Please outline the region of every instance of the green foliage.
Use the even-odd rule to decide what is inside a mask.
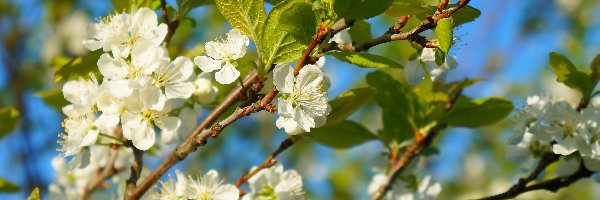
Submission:
[[[332,52],[328,54],[330,54],[339,60],[365,68],[403,68],[403,66],[398,63],[387,58],[382,56],[372,54],[365,52],[353,52],[344,51],[340,52]]]
[[[267,18],[263,28],[264,32],[261,41],[261,50],[265,65],[259,71],[264,74],[272,64],[290,62],[295,60],[301,57],[303,51],[306,47],[306,43],[301,42],[307,39],[296,39],[303,36],[314,30],[316,26],[312,11],[308,13],[301,13],[307,11],[307,9],[311,9],[311,5],[303,1],[297,0],[286,0],[273,7]],[[289,18],[299,18],[292,20]]]
[[[471,6],[467,5],[466,5],[452,14],[453,22],[455,27],[473,21],[481,15],[481,11]]]
[[[333,100],[328,103],[331,105],[331,111],[327,118],[326,125],[331,125],[339,123],[347,119],[351,115],[355,112],[372,97],[375,92],[374,88],[356,88],[345,92],[340,95]]]
[[[439,20],[436,27],[434,31],[438,39],[440,44],[440,49],[447,54],[453,42],[453,23],[452,18],[444,18]]]
[[[68,58],[62,57],[56,57],[52,60],[50,65],[54,68],[55,72],[54,76],[55,78],[55,82],[63,82],[67,80],[75,79],[80,77],[87,76],[91,73],[98,73],[97,61],[103,52],[100,50],[95,50],[97,51],[90,52],[86,55],[69,60]]]
[[[259,39],[261,37],[263,25],[265,23],[266,15],[263,3],[259,0],[215,0],[215,4],[218,9],[231,25],[232,27],[237,29],[252,39],[257,43],[260,43]]]
[[[597,83],[600,77],[600,54],[595,57],[590,65],[591,73],[590,78],[593,85],[595,85],[596,81]]]
[[[353,20],[367,19],[378,15],[382,13],[387,10],[390,5],[392,4],[393,0],[335,0],[333,6],[334,10],[340,18],[343,18]]]
[[[115,11],[119,12],[123,11],[124,12],[130,12],[132,8],[136,8],[147,7],[151,9],[156,9],[160,7],[160,0],[112,0],[112,1]]]
[[[0,193],[10,193],[17,192],[21,189],[20,186],[17,185],[9,181],[2,178],[0,178]]]
[[[394,0],[390,7],[386,12],[386,14],[397,17],[401,16],[410,15],[421,15],[427,13],[432,13],[436,11],[436,8],[431,6],[436,4],[427,4],[420,0]]]
[[[324,145],[334,148],[340,149],[344,149],[349,148],[354,146],[377,138],[377,137],[363,126],[355,122],[347,120],[345,120],[339,123],[331,125],[327,125],[322,127],[311,130],[310,134],[314,140]]]
[[[0,122],[1,120],[0,127],[0,138],[4,137],[5,136],[12,131],[17,127],[19,118],[19,114],[18,110],[12,107],[3,107],[5,108],[0,108]]]
[[[63,107],[69,104],[69,103],[64,97],[62,93],[62,91],[60,87],[56,87],[56,88],[46,91],[44,91],[36,93],[36,95],[40,97],[46,104],[51,106],[59,111],[61,111],[62,107]]]
[[[384,130],[378,136],[387,144],[394,142],[399,143],[410,138],[419,127],[424,124],[425,115],[424,111],[425,103],[410,87],[394,79],[389,75],[380,71],[374,71],[376,72],[368,73],[366,78],[369,85],[377,89],[375,96],[375,98],[382,110]]]
[[[441,121],[446,123],[451,126],[462,126],[472,128],[474,128],[492,124],[504,119],[514,108],[514,107],[511,101],[507,99],[498,97],[492,97],[474,100],[464,96],[460,96],[457,100],[452,108]]]
[[[176,2],[178,6],[179,10],[179,17],[183,17],[185,16],[193,9],[200,6],[205,5],[213,4],[215,0],[177,0]]]
[[[551,52],[549,55],[550,59],[550,64],[553,71],[557,77],[557,81],[562,83],[569,87],[578,91],[582,93],[585,97],[589,96],[593,86],[590,81],[590,75],[577,69],[571,62],[568,58],[555,52]]]
[[[355,21],[353,26],[349,28],[348,32],[350,35],[353,41],[358,42],[363,42],[371,40],[372,38],[371,29],[370,31],[371,26],[370,24],[364,21],[360,20],[361,21]]]
[[[27,200],[40,200],[40,195],[39,188],[36,187],[28,197]]]

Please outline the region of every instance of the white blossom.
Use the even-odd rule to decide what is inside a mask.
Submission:
[[[219,180],[218,173],[214,170],[210,170],[209,172],[202,176],[195,179],[189,177],[189,184],[187,194],[189,199],[195,199],[202,200],[206,199],[217,200],[234,200],[239,198],[239,191],[235,185],[231,184],[223,184],[223,180]]]
[[[302,189],[303,185],[302,178],[295,170],[288,170],[284,171],[282,164],[276,164],[276,165],[260,171],[248,180],[251,192],[243,196],[242,200],[261,199],[270,199],[287,200],[304,199],[304,193]]]
[[[169,180],[165,181],[166,182],[160,181],[161,186],[159,191],[156,195],[157,198],[161,200],[165,200],[188,199],[187,192],[188,185],[188,181],[185,175],[179,170],[175,170],[176,178],[176,180],[173,180],[171,176],[169,174]]]
[[[194,90],[193,94],[200,103],[205,104],[209,104],[215,101],[217,96],[218,88],[212,84],[211,79],[211,74],[207,72],[201,72],[196,78],[193,83],[194,85],[195,90]]]
[[[215,79],[222,84],[229,84],[235,81],[240,76],[240,72],[236,68],[234,61],[244,56],[246,52],[246,49],[249,44],[249,38],[236,29],[232,29],[227,35],[227,40],[222,42],[212,41],[206,43],[205,48],[207,56],[199,56],[194,59],[195,64],[204,72],[210,72],[218,70],[215,74]]]
[[[274,84],[281,94],[281,97],[278,98],[278,111],[279,117],[276,122],[277,128],[284,128],[287,133],[293,135],[299,134],[303,132],[309,132],[311,128],[319,127],[325,124],[326,118],[332,108],[328,105],[327,90],[329,86],[329,81],[324,75],[319,66],[315,65],[306,65],[300,70],[298,76],[294,77],[292,68],[287,64],[278,64],[274,70]]]
[[[437,197],[441,191],[441,185],[439,182],[435,182],[432,177],[428,175],[419,180],[409,178],[396,180],[392,186],[391,185],[392,189],[386,193],[385,199],[392,200],[430,200],[437,199]],[[367,189],[369,194],[375,193],[379,188],[385,184],[387,179],[387,175],[383,174],[376,174],[373,178]]]
[[[424,48],[421,53],[418,60],[414,60],[410,61],[406,64],[404,74],[406,79],[408,83],[412,85],[416,85],[420,83],[425,76],[425,72],[427,72],[433,81],[443,81],[448,71],[455,69],[458,65],[458,64],[453,56],[445,55],[445,62],[440,65],[436,63],[435,48]]]

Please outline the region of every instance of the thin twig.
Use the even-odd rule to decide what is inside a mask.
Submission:
[[[260,165],[241,177],[240,177],[236,183],[236,187],[238,187],[238,188],[247,181],[253,176],[262,170],[266,168],[268,168],[276,164],[277,163],[274,159],[274,158],[297,142],[297,141],[301,139],[300,137],[291,136],[286,139],[287,140],[282,141],[278,148],[269,155]]]
[[[141,175],[143,164],[143,159],[142,161],[144,151],[137,149],[135,146],[131,145],[131,148],[133,152],[134,157],[134,161],[131,167],[131,173],[130,177],[126,180],[126,193],[128,193],[132,191],[136,188],[136,184],[139,179]]]
[[[165,0],[160,0],[161,10],[164,23],[166,23],[168,26],[168,31],[165,37],[163,43],[164,41],[165,45],[168,45],[175,32],[179,25],[180,21],[176,18],[171,21],[169,19],[167,8],[167,4]]]

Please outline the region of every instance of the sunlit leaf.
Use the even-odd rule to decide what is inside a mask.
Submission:
[[[440,44],[440,49],[447,54],[453,42],[453,25],[452,18],[444,18],[439,20],[436,27],[434,31],[438,39]]]
[[[314,140],[324,145],[335,148],[342,149],[349,148],[377,138],[374,134],[361,125],[352,121],[346,120],[339,123],[331,125],[327,125],[322,127],[311,130],[310,134]]]
[[[549,56],[550,56],[550,64],[552,69],[554,73],[557,77],[557,81],[562,83],[571,88],[576,90],[580,92],[585,96],[589,96],[592,88],[593,87],[590,80],[590,75],[577,69],[571,62],[568,58],[555,52],[551,52]]]
[[[445,117],[441,121],[446,123],[451,126],[460,126],[474,128],[489,125],[497,122],[505,118],[514,108],[514,107],[511,101],[507,99],[498,97],[493,97],[474,100],[464,96],[461,96],[455,103],[455,104]]]
[[[343,51],[341,52],[331,52],[330,54],[339,60],[365,68],[403,68],[403,66],[398,63],[387,58],[382,56],[372,54],[365,52],[351,52]]]
[[[0,108],[0,122],[1,120],[0,127],[0,138],[4,137],[6,135],[12,131],[17,127],[19,119],[19,111],[16,109],[12,107],[3,107],[5,108]]]
[[[329,115],[328,115],[326,124],[328,125],[340,123],[346,119],[355,112],[372,97],[375,92],[375,90],[371,88],[358,88],[356,89],[348,90],[337,97],[333,100],[329,102],[332,109]]]
[[[10,193],[17,192],[21,189],[20,186],[17,185],[3,178],[0,178],[0,193]]]

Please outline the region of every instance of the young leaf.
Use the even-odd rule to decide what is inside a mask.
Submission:
[[[455,103],[455,104],[445,117],[440,120],[451,126],[460,126],[474,128],[492,124],[497,122],[503,119],[512,111],[514,107],[511,101],[505,98],[493,97],[474,100],[464,96],[461,96]]]
[[[369,85],[377,89],[375,96],[375,99],[381,108],[382,110],[384,131],[379,134],[379,137],[387,144],[394,142],[400,143],[403,141],[412,137],[414,130],[418,130],[419,126],[424,125],[424,120],[426,113],[424,113],[424,106],[425,102],[408,86],[399,82],[386,73],[379,71],[374,71],[376,72],[369,73],[366,78]]]
[[[12,107],[3,107],[5,108],[0,108],[0,138],[4,137],[4,136],[12,131],[17,127],[19,118],[19,114],[18,110]]]
[[[259,0],[215,0],[216,6],[221,13],[227,20],[233,28],[240,30],[243,34],[251,38],[257,43],[260,43],[259,38],[261,37],[263,25],[266,19],[266,15],[263,2]]]
[[[337,13],[339,17],[351,20],[355,20],[366,19],[376,16],[384,12],[392,4],[393,0],[335,0],[333,6],[335,13]]]
[[[576,90],[580,92],[585,96],[589,96],[592,88],[593,87],[590,80],[590,76],[588,74],[578,70],[571,62],[568,58],[555,52],[551,52],[549,56],[550,56],[550,64],[554,73],[557,77],[557,81],[562,83],[571,88]]]
[[[60,57],[54,58],[51,64],[55,70],[55,82],[63,82],[67,80],[89,75],[90,73],[94,73],[98,72],[97,62],[99,58],[103,53],[100,49],[96,51],[90,52],[87,55],[72,59],[65,63],[65,57]]]
[[[454,26],[458,26],[473,21],[481,15],[481,11],[471,6],[467,5],[458,10],[452,15]]]
[[[69,104],[69,102],[63,97],[61,88],[60,87],[56,87],[56,88],[47,91],[43,91],[35,94],[40,97],[47,105],[51,106],[59,111],[61,111],[62,107],[63,107]]]
[[[294,8],[282,14],[280,23],[281,25],[281,29],[285,31],[291,35],[299,42],[303,44],[308,44],[310,41],[313,35],[315,35],[317,22],[311,5],[307,3],[301,3],[294,6]]]
[[[376,136],[367,129],[361,125],[352,121],[346,120],[339,123],[331,125],[327,125],[322,127],[311,130],[310,134],[315,141],[327,146],[334,148],[340,149],[344,149],[352,147],[377,138]]]
[[[364,21],[355,21],[353,26],[349,28],[348,32],[350,35],[353,41],[358,42],[363,42],[368,41],[372,39],[371,30],[370,31],[371,26],[370,24]]]
[[[27,199],[28,200],[40,200],[40,197],[39,188],[36,187],[32,192]]]
[[[593,60],[590,66],[591,72],[592,70],[590,77],[591,75],[592,84],[595,84],[598,80],[600,77],[600,54],[593,59]]]
[[[306,48],[306,44],[301,42],[306,40],[303,39],[299,40],[297,38],[307,34],[311,30],[303,30],[309,27],[315,27],[314,19],[309,19],[312,13],[312,11],[308,13],[301,13],[306,12],[306,8],[311,8],[311,5],[301,0],[287,0],[275,5],[267,17],[263,30],[264,30],[261,41],[261,49],[265,65],[260,71],[262,73],[266,73],[267,69],[273,64],[293,61],[301,57],[302,51]],[[291,21],[289,18],[299,18]],[[294,35],[290,33],[294,31]]]
[[[348,52],[344,51],[342,52],[334,52],[328,53],[336,58],[342,61],[349,63],[354,64],[360,67],[367,68],[403,68],[403,66],[396,62],[384,57],[377,55],[372,54],[365,52]]]
[[[374,88],[356,88],[345,92],[340,95],[333,100],[328,103],[331,105],[331,111],[327,118],[326,125],[331,125],[339,123],[343,121],[355,112],[364,104],[372,97],[375,92]]]
[[[0,178],[0,193],[10,193],[19,191],[21,189],[20,186],[17,185],[13,183],[2,178]]]
[[[434,13],[437,9],[433,6],[432,6],[425,4],[420,0],[395,0],[390,6],[388,10],[387,9],[386,14],[397,17],[401,16],[410,15],[421,15],[427,13]]]
[[[438,39],[440,44],[440,48],[443,52],[448,53],[453,41],[453,23],[451,18],[444,18],[440,20],[439,20],[436,27],[434,31]]]

